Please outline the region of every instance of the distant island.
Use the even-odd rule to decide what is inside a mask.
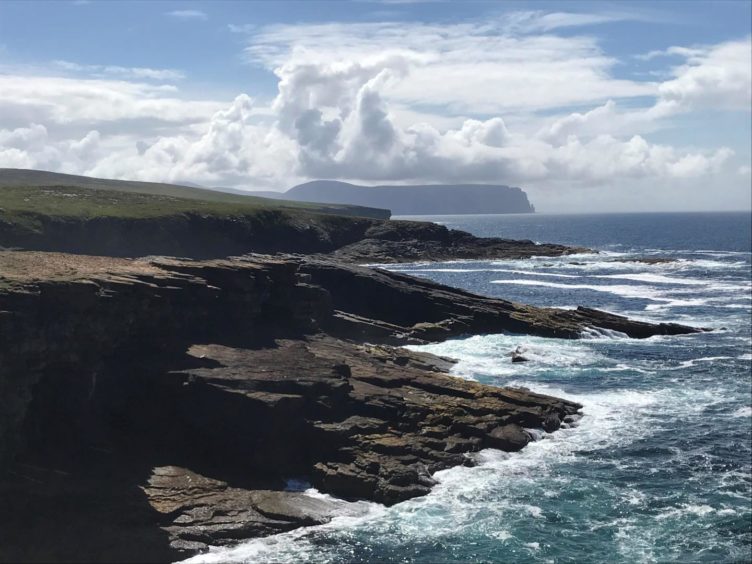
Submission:
[[[403,185],[361,186],[339,181],[317,180],[295,186],[284,193],[264,192],[258,195],[288,200],[335,204],[345,204],[390,209],[394,215],[487,214],[535,213],[535,208],[529,201],[526,193],[519,188],[502,185],[461,184],[451,185]]]

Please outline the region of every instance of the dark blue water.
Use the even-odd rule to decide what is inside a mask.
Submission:
[[[455,374],[495,385],[516,385],[580,401],[585,415],[578,426],[545,436],[514,455],[488,450],[477,455],[481,464],[473,468],[457,468],[438,473],[439,484],[430,495],[387,508],[372,504],[354,504],[330,525],[300,530],[205,555],[200,560],[320,562],[369,561],[408,562],[724,562],[752,560],[752,337],[751,333],[750,218],[748,214],[627,214],[623,215],[445,216],[430,219],[478,234],[588,246],[599,253],[518,261],[471,261],[401,265],[391,268],[481,293],[534,304],[568,308],[583,304],[652,321],[676,321],[715,329],[705,334],[635,340],[613,332],[594,332],[575,342],[514,335],[475,336],[420,348],[460,359]],[[519,346],[527,347],[530,363],[512,365],[505,353]],[[645,256],[673,260],[651,265],[629,260]]]

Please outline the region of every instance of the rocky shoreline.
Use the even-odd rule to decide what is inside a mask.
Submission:
[[[345,500],[367,500],[390,504],[428,493],[436,470],[473,462],[469,454],[484,448],[518,451],[533,438],[525,429],[538,428],[551,432],[577,421],[579,404],[518,389],[496,388],[454,378],[447,373],[453,361],[400,348],[404,344],[434,342],[466,334],[511,332],[577,339],[584,331],[609,328],[639,339],[653,335],[691,333],[700,329],[673,324],[649,324],[586,308],[568,311],[533,307],[485,297],[387,271],[356,266],[342,256],[256,255],[204,261],[168,258],[121,259],[37,252],[4,252],[0,254],[0,426],[0,501],[6,510],[0,520],[0,560],[166,561],[181,558],[206,548],[322,522],[347,510],[347,502],[312,498],[286,488],[290,480],[305,482]]]

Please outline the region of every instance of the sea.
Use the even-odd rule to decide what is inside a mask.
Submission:
[[[636,340],[615,332],[593,331],[576,341],[509,334],[479,335],[413,348],[459,359],[453,375],[495,386],[521,386],[582,403],[584,415],[577,426],[548,434],[538,431],[538,439],[517,454],[488,450],[475,454],[477,466],[448,469],[434,475],[439,482],[429,495],[389,507],[363,502],[348,504],[331,523],[255,540],[195,557],[191,562],[573,562],[752,562],[752,341],[751,222],[749,213],[682,213],[561,215],[557,214],[414,217],[479,235],[586,246],[594,252],[556,258],[538,257],[524,260],[425,262],[384,267],[486,295],[541,306],[568,308],[585,305],[651,322],[671,321],[713,329],[707,333]],[[511,364],[507,352],[523,346],[531,362]],[[636,263],[633,258],[667,258],[670,262]],[[310,488],[310,496],[328,497]]]

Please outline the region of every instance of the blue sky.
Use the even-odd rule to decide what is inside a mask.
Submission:
[[[478,182],[517,184],[528,190],[540,210],[743,209],[750,208],[750,2],[184,2],[12,2],[0,2],[0,164],[112,177],[189,182],[252,189],[284,189],[307,178],[330,177],[367,183]]]

